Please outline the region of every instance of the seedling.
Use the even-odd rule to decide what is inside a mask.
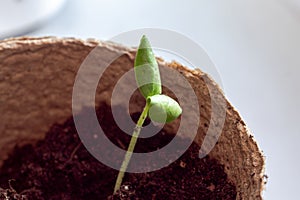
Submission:
[[[114,193],[116,193],[120,188],[124,175],[129,163],[135,147],[138,138],[144,122],[148,115],[152,121],[162,123],[170,122],[176,119],[182,112],[182,110],[178,103],[173,99],[167,96],[162,94],[162,89],[159,68],[151,47],[150,43],[145,35],[141,39],[139,47],[136,56],[134,64],[135,77],[139,90],[146,100],[146,104],[144,108],[134,129],[125,157],[123,161],[115,184]]]

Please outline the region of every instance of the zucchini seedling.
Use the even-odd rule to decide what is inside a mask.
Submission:
[[[160,74],[158,65],[149,41],[145,35],[141,39],[140,44],[137,51],[134,64],[134,68],[135,76],[138,88],[141,93],[146,100],[146,104],[139,118],[135,127],[124,159],[120,168],[115,185],[114,192],[115,193],[119,190],[125,173],[129,163],[135,147],[136,143],[145,120],[148,116],[151,120],[156,122],[163,123],[170,122],[176,119],[182,112],[182,110],[178,103],[173,99],[167,96],[162,94],[162,90]]]

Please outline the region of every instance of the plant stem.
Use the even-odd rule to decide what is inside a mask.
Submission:
[[[147,102],[143,110],[135,127],[130,141],[129,146],[126,153],[120,169],[119,172],[116,182],[114,190],[114,194],[119,190],[122,183],[122,181],[128,166],[134,149],[139,135],[143,124],[148,114],[149,108],[150,107],[148,103]]]

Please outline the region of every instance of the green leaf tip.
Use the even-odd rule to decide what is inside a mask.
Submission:
[[[140,41],[139,49],[140,48],[151,48],[151,45],[147,37],[145,36],[147,35],[143,35]]]
[[[163,123],[167,123],[171,122],[177,118],[179,117],[179,116],[182,112],[182,110],[179,104],[173,99],[165,95],[155,95],[147,98],[147,102],[149,105],[149,113],[148,113],[151,120],[156,122]]]
[[[142,95],[146,98],[157,94],[161,94],[162,90],[161,85],[161,81],[159,69],[158,64],[155,57],[151,47],[151,45],[149,41],[145,35],[143,35],[140,41],[140,44],[136,54],[136,56],[134,64],[135,76],[137,84]]]

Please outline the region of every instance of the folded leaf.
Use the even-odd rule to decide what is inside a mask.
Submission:
[[[148,102],[150,108],[149,111],[149,116],[151,120],[156,122],[163,123],[170,122],[176,119],[182,112],[182,110],[179,104],[173,99],[165,95],[155,95],[147,98],[147,104]]]
[[[161,94],[162,90],[161,86],[161,82],[159,70],[157,62],[152,50],[150,43],[146,37],[147,36],[143,36],[140,42],[139,48],[138,48],[134,64],[135,76],[137,84],[142,95],[146,98],[157,94]]]

